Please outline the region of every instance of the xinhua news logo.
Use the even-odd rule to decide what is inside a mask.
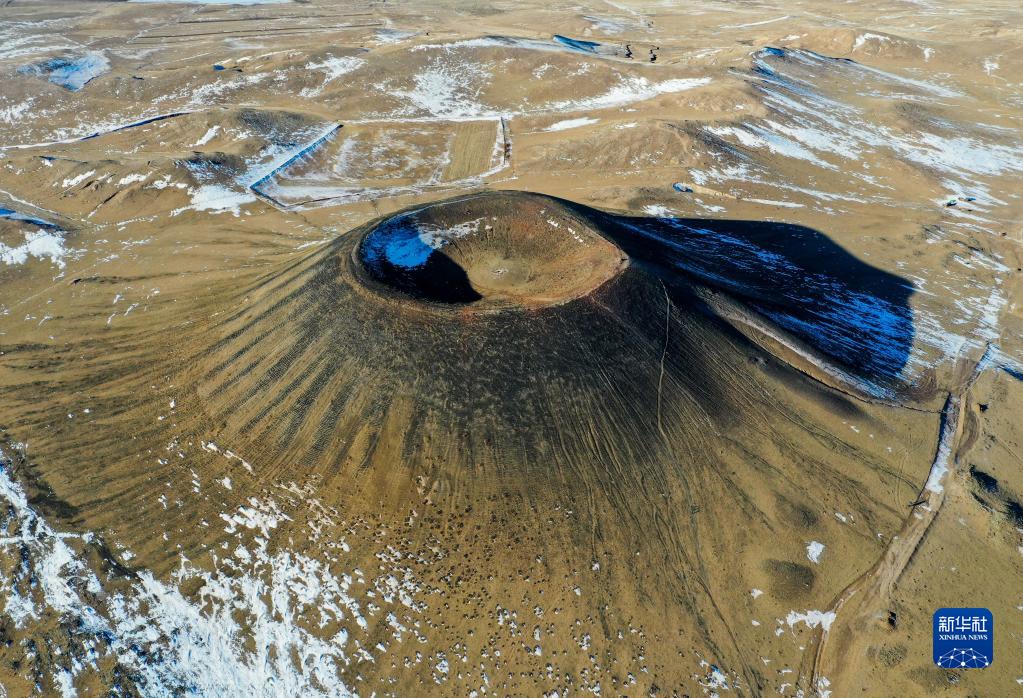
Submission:
[[[933,618],[933,660],[938,667],[953,669],[986,668],[994,662],[993,647],[994,626],[992,613],[986,608],[942,608],[935,612]]]

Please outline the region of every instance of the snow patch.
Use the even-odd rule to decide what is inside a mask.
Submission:
[[[38,230],[24,233],[25,242],[17,246],[9,246],[0,242],[0,261],[9,266],[25,264],[31,256],[40,260],[48,258],[51,263],[61,269],[65,267],[65,258],[69,252],[64,246],[64,240],[56,233],[40,229]]]
[[[110,64],[106,57],[100,52],[90,52],[79,56],[53,58],[43,62],[20,69],[21,73],[40,75],[46,75],[51,83],[58,85],[72,91],[77,91],[81,89],[89,82],[109,70]]]
[[[805,623],[809,628],[813,629],[819,626],[827,633],[836,617],[836,612],[824,612],[817,610],[809,610],[804,613],[799,613],[795,611],[790,611],[787,616],[785,621],[790,628],[799,623]]]
[[[219,130],[220,129],[219,125],[215,125],[210,128],[207,131],[194,145],[199,146],[205,145],[211,141]]]
[[[240,215],[240,209],[243,205],[255,202],[258,198],[250,191],[238,191],[219,184],[209,184],[190,191],[191,197],[191,205],[186,207],[176,209],[171,213],[172,217],[190,209],[197,211],[209,211],[215,214],[227,212],[231,212],[236,217]]]
[[[955,427],[959,405],[958,399],[954,396],[950,396],[942,415],[942,424],[937,451],[925,486],[925,490],[936,493],[943,493],[943,487],[942,480],[948,471],[952,453],[952,444],[955,434]]]
[[[547,131],[561,131],[598,123],[599,120],[587,117],[581,117],[579,118],[569,119],[556,122],[545,129]]]
[[[326,75],[322,83],[318,88],[307,88],[302,90],[300,94],[305,97],[315,96],[323,92],[327,85],[343,75],[352,72],[365,64],[365,60],[354,57],[339,57],[329,56],[322,61],[306,64],[306,69],[321,71]]]
[[[367,580],[357,568],[350,574],[337,574],[331,569],[340,561],[332,555],[322,561],[282,547],[272,547],[262,535],[288,519],[271,500],[255,500],[227,515],[239,530],[237,548],[204,570],[182,557],[179,569],[167,580],[158,579],[146,569],[137,569],[134,579],[114,582],[94,572],[89,563],[93,535],[58,532],[30,506],[24,490],[10,477],[10,464],[5,457],[0,468],[0,503],[6,508],[0,551],[21,561],[0,574],[0,594],[7,600],[3,612],[18,626],[32,619],[54,617],[74,628],[73,636],[87,648],[86,652],[56,657],[53,677],[57,689],[73,696],[76,676],[96,669],[102,657],[113,657],[130,676],[142,695],[301,696],[352,696],[340,674],[355,658],[374,660],[361,638],[349,638],[354,632],[368,638],[371,631],[363,612],[377,613],[382,600],[418,613],[425,608],[411,597],[420,587],[404,563],[405,555],[391,548],[378,554],[382,576]]]

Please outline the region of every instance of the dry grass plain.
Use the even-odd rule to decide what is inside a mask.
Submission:
[[[1021,341],[1023,44],[1018,3],[874,0],[838,8],[818,2],[359,3],[316,0],[274,3],[18,2],[0,3],[0,510],[0,683],[8,695],[477,695],[1010,696],[1023,683],[1023,345]],[[990,607],[996,620],[996,663],[985,670],[941,670],[931,662],[930,620],[937,607]]]

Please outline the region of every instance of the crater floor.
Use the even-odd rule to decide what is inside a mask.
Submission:
[[[377,284],[426,302],[469,306],[474,309],[537,308],[564,303],[587,295],[621,271],[628,259],[621,250],[573,213],[552,199],[511,193],[480,194],[419,209],[387,219],[365,235],[354,259]]]

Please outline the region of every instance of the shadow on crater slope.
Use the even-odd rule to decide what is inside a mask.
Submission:
[[[839,363],[848,366],[872,382],[896,382],[910,358],[914,336],[913,312],[908,303],[914,291],[910,282],[856,258],[819,231],[795,224],[753,221],[671,218],[607,217],[612,227],[622,231],[616,238],[634,256],[676,272],[686,274],[739,299]]]

